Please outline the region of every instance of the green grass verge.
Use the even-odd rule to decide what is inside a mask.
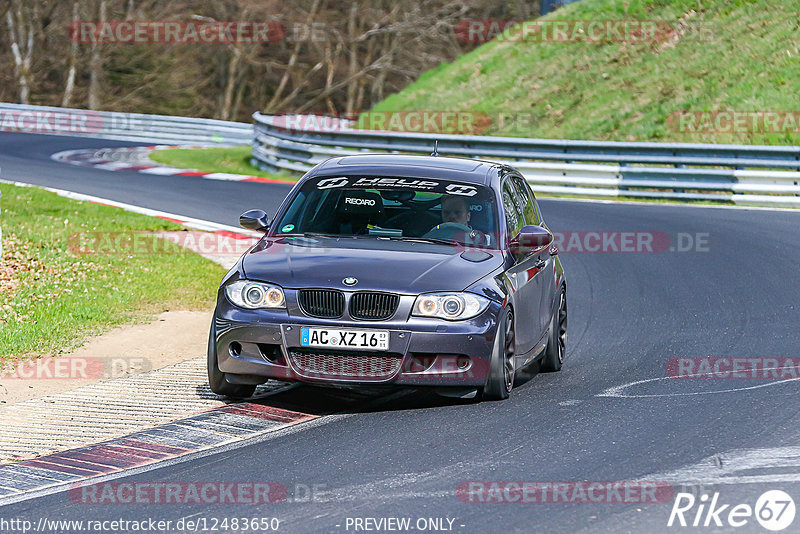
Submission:
[[[755,133],[717,134],[710,132],[688,133],[669,115],[681,111],[793,111],[798,115],[797,89],[800,85],[800,38],[797,0],[584,0],[561,8],[544,18],[583,21],[599,19],[665,21],[681,29],[673,40],[658,42],[526,42],[497,39],[422,75],[416,82],[377,105],[374,110],[386,112],[412,110],[486,112],[492,120],[485,134],[543,138],[630,141],[663,141],[795,145],[800,143],[799,133]]]
[[[75,235],[93,232],[109,232],[129,238],[135,232],[182,229],[174,223],[105,206],[63,198],[44,190],[0,184],[2,203],[3,256],[0,265],[0,361],[60,353],[78,347],[88,336],[99,334],[117,325],[148,321],[155,314],[170,310],[205,310],[213,307],[219,282],[224,274],[222,267],[198,255],[186,251],[170,254],[141,254],[118,252],[111,254],[80,254],[74,249]]]
[[[150,155],[150,159],[163,164],[181,168],[193,168],[205,172],[222,172],[258,176],[291,183],[296,182],[299,177],[284,173],[274,173],[262,171],[250,164],[251,154],[251,146],[222,147],[193,149],[170,149],[153,151]]]

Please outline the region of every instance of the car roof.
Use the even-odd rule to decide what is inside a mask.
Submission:
[[[328,175],[357,175],[394,176],[447,179],[492,186],[499,175],[500,169],[506,167],[499,163],[467,158],[397,154],[374,154],[370,153],[331,158],[317,165],[306,176],[307,178]]]

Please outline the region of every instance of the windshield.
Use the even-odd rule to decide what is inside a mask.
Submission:
[[[497,248],[497,212],[494,194],[490,188],[474,184],[437,179],[385,177],[318,177],[303,184],[281,219],[273,224],[273,231],[278,235],[315,234],[350,237],[371,236],[398,239],[420,239],[468,245],[480,248]]]

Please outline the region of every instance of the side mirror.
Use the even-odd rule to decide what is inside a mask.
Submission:
[[[527,254],[533,251],[547,246],[551,244],[553,240],[553,236],[551,232],[542,226],[530,225],[526,225],[520,229],[519,233],[509,242],[509,248],[512,253],[517,254]]]
[[[246,229],[266,232],[269,228],[268,216],[263,210],[256,209],[250,210],[240,215],[239,222],[240,226]]]

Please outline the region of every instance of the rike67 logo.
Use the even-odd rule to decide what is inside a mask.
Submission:
[[[779,490],[771,490],[763,493],[756,501],[754,506],[745,503],[733,504],[720,502],[720,493],[716,492],[710,498],[708,494],[702,494],[698,499],[694,494],[681,492],[677,494],[666,526],[695,527],[713,527],[738,528],[750,524],[753,518],[765,529],[772,531],[782,531],[788,528],[795,520],[796,508],[793,499],[786,492]]]

